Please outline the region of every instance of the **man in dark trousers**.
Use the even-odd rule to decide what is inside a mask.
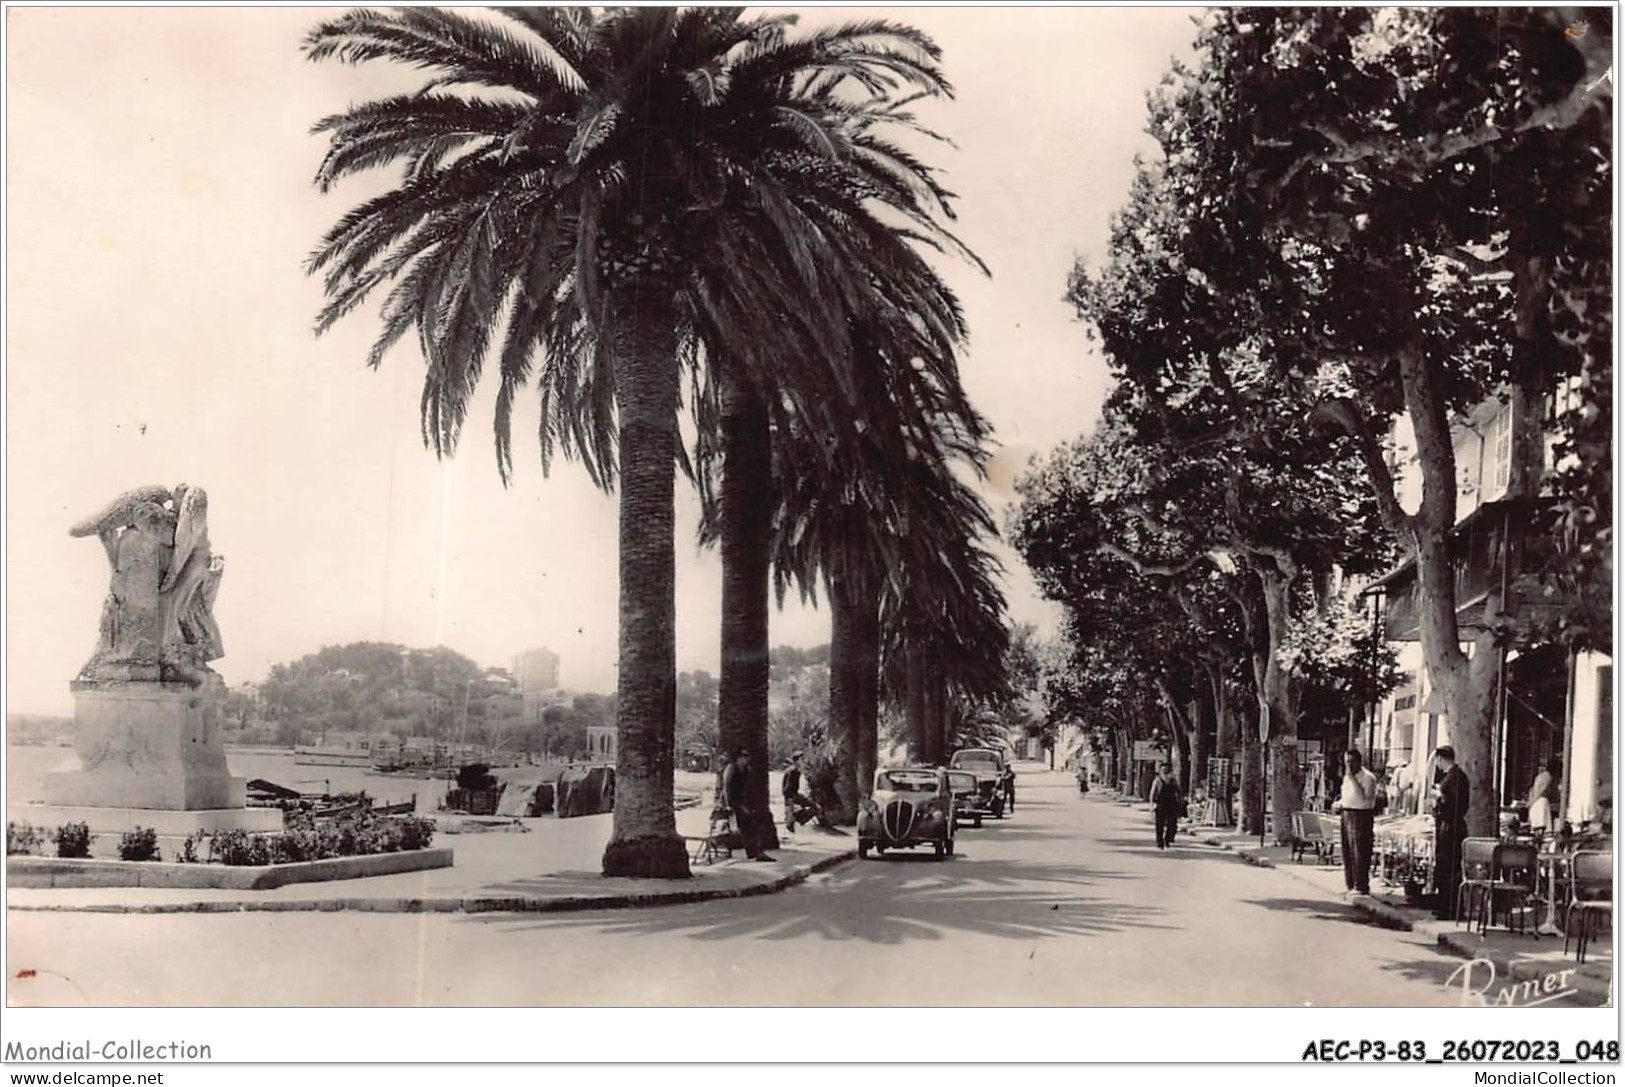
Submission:
[[[781,788],[785,809],[785,823],[788,831],[793,832],[798,824],[804,824],[818,817],[820,813],[816,804],[801,792],[803,773],[801,765],[803,753],[798,751],[792,754],[790,764],[782,775]]]
[[[1377,803],[1378,784],[1374,775],[1364,767],[1360,751],[1351,748],[1345,754],[1345,772],[1337,805],[1341,818],[1341,837],[1346,893],[1368,894],[1373,851],[1375,810]]]
[[[732,814],[735,828],[743,840],[747,856],[753,861],[772,861],[776,859],[762,849],[762,820],[770,818],[770,813],[755,810],[749,802],[747,786],[749,759],[748,750],[741,748],[736,750],[723,775],[723,788],[724,802]]]
[[[1446,745],[1438,748],[1435,754],[1435,762],[1442,774],[1439,784],[1439,793],[1434,804],[1435,828],[1435,885],[1438,894],[1436,916],[1443,920],[1454,920],[1456,896],[1462,873],[1462,844],[1467,835],[1467,813],[1470,796],[1470,784],[1466,775],[1456,763],[1453,747]]]
[[[1015,800],[1015,775],[1012,765],[1006,764],[1004,768],[1000,783],[1005,802],[1005,810],[1013,812]]]
[[[1164,763],[1159,766],[1158,776],[1153,780],[1150,795],[1150,800],[1154,813],[1157,848],[1164,849],[1173,844],[1180,808],[1180,791],[1170,763]]]

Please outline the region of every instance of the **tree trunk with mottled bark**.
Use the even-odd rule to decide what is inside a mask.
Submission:
[[[1248,735],[1238,754],[1239,760],[1239,801],[1241,826],[1244,832],[1250,834],[1261,834],[1264,821],[1264,805],[1265,793],[1263,775],[1264,769],[1261,765],[1263,746],[1256,735]]]
[[[1289,635],[1291,576],[1263,568],[1260,573],[1268,626],[1269,646],[1263,682],[1269,717],[1270,777],[1270,812],[1273,834],[1277,844],[1290,844],[1293,838],[1292,813],[1300,808],[1302,803],[1303,775],[1296,746],[1298,717],[1294,678],[1279,663]]]
[[[1191,785],[1193,789],[1207,785],[1209,759],[1211,750],[1211,731],[1208,726],[1212,720],[1210,699],[1198,696],[1190,702],[1189,718],[1193,726],[1190,741],[1192,764]]]

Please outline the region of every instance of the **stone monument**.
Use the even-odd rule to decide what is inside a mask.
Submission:
[[[30,819],[83,820],[94,830],[112,831],[147,825],[166,835],[203,830],[279,830],[281,814],[273,809],[246,809],[244,780],[230,775],[219,731],[225,684],[208,664],[223,656],[223,643],[212,610],[224,570],[223,557],[212,553],[207,530],[208,501],[203,488],[182,484],[172,489],[154,485],[130,490],[69,531],[72,537],[97,536],[112,568],[95,651],[70,686],[75,699],[75,746],[80,768],[46,775],[44,807],[30,813]]]

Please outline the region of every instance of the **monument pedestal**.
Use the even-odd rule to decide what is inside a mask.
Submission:
[[[44,805],[29,810],[42,821],[86,821],[95,830],[129,829],[136,825],[158,827],[160,833],[186,834],[196,830],[281,829],[280,811],[246,808],[245,779],[231,776],[220,737],[221,693],[217,682],[199,687],[178,683],[153,682],[79,681],[71,686],[76,701],[75,746],[81,768],[48,774],[43,782]]]

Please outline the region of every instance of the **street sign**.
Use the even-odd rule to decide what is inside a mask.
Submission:
[[[1166,757],[1167,751],[1166,747],[1162,746],[1151,740],[1135,740],[1133,747],[1133,759],[1137,761],[1161,761]]]

